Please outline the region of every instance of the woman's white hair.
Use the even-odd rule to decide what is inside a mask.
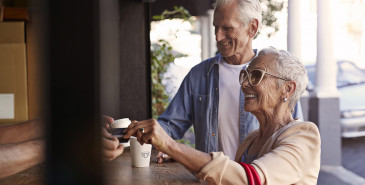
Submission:
[[[258,30],[260,29],[262,20],[262,11],[259,0],[217,0],[213,5],[214,9],[218,8],[224,5],[229,3],[236,2],[238,6],[237,6],[240,13],[240,15],[236,18],[242,22],[243,26],[245,26],[249,24],[251,20],[256,19],[258,20]],[[258,32],[257,30],[256,35]]]
[[[286,78],[292,80],[297,83],[296,84],[296,88],[292,96],[288,100],[289,106],[291,109],[293,113],[295,105],[298,101],[299,101],[300,97],[305,91],[306,87],[308,83],[308,79],[306,70],[304,66],[299,60],[298,58],[288,52],[284,50],[277,50],[277,49],[273,47],[269,47],[261,50],[258,55],[260,56],[261,55],[272,54],[276,56],[276,60],[278,64],[277,69],[277,74],[281,77]],[[278,79],[279,87],[285,82],[285,81]]]

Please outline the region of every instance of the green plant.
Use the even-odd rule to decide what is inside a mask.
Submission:
[[[171,46],[169,42],[165,40],[161,39],[155,43],[151,43],[151,68],[152,90],[152,114],[153,118],[157,118],[167,107],[169,103],[169,97],[166,92],[165,87],[162,83],[163,76],[167,70],[169,64],[175,60],[175,58],[186,56],[182,54],[174,54]],[[182,19],[185,21],[191,21],[191,16],[189,12],[184,8],[180,6],[180,7],[175,6],[173,11],[165,10],[161,15],[157,15],[153,16],[153,20],[157,21],[176,18]]]
[[[173,19],[177,18],[178,19],[182,19],[186,21],[192,22],[191,17],[191,15],[188,10],[181,6],[174,6],[174,10],[170,11],[168,10],[164,10],[161,15],[155,15],[151,18],[156,21],[161,20],[169,19]]]
[[[157,43],[151,43],[151,68],[152,90],[152,112],[153,118],[157,118],[166,108],[169,103],[168,96],[165,90],[165,86],[162,83],[163,76],[167,69],[169,64],[175,60],[175,58],[185,56],[180,54],[176,55],[173,54],[171,45],[165,40],[160,39]]]
[[[267,32],[267,36],[270,38],[272,34],[276,33],[279,29],[279,25],[277,21],[277,17],[275,15],[276,12],[280,12],[283,8],[284,6],[284,2],[279,2],[276,0],[260,0],[261,2],[261,6],[263,10],[262,15],[262,30],[270,30],[268,31]],[[260,32],[256,35],[256,36],[260,34]]]
[[[167,107],[169,103],[169,97],[166,92],[165,87],[162,83],[163,77],[167,70],[169,64],[175,60],[175,58],[186,56],[182,54],[174,54],[171,46],[169,42],[165,40],[161,39],[155,43],[151,43],[151,68],[152,90],[152,114],[155,119],[161,114],[162,114]],[[153,16],[153,20],[158,21],[168,19],[172,19],[177,18],[185,20],[183,21],[188,21],[192,24],[191,16],[189,12],[184,8],[180,6],[180,7],[175,6],[173,11],[165,10],[161,15],[157,15]],[[183,143],[189,146],[194,147],[195,144],[191,144],[189,140],[181,139],[176,141],[182,143]],[[191,127],[188,131],[193,133],[193,128]]]

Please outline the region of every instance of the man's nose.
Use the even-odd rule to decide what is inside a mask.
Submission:
[[[221,41],[224,37],[223,31],[220,29],[216,29],[215,31],[216,41]]]

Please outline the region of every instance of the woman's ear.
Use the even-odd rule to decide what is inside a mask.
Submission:
[[[296,88],[296,82],[292,81],[288,81],[286,82],[285,83],[283,89],[283,95],[284,97],[282,98],[287,98],[291,97],[294,92],[295,92]]]

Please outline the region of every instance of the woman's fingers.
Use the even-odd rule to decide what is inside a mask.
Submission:
[[[151,136],[155,133],[151,132],[146,132],[142,134],[141,132],[138,132],[140,136],[142,142],[144,143],[151,144],[155,144],[153,143],[152,143],[153,137]]]
[[[141,138],[141,133],[137,133],[136,137],[138,142],[139,142],[142,146],[144,142],[143,141],[142,136]]]
[[[161,152],[158,152],[157,157],[157,163],[161,164],[162,162],[163,164],[163,154],[165,153]]]
[[[152,119],[148,120],[140,121],[137,122],[133,121],[126,131],[125,139],[126,138],[131,138],[129,137],[133,135],[133,136],[137,137],[138,142],[141,144],[145,143],[155,145],[153,146],[157,149],[164,149],[166,148],[166,144],[170,138],[156,120]]]
[[[144,128],[144,132],[146,133],[149,129],[148,129],[150,124],[152,123],[148,122],[150,120],[145,120],[147,121],[131,121],[133,122],[129,125],[127,130],[126,131],[124,138],[130,138],[130,136],[134,136],[138,137],[140,136],[139,133],[138,134],[140,128]]]
[[[149,119],[149,124],[147,127],[143,127],[144,129],[144,133],[142,133],[139,131],[137,131],[137,135],[139,139],[139,141],[145,143],[155,145],[153,146],[157,149],[161,149],[166,147],[166,142],[169,137],[160,125],[155,120],[151,119],[150,121]]]
[[[162,163],[165,161],[168,161],[172,159],[170,156],[162,152],[158,152],[157,157],[157,163],[161,164]]]

